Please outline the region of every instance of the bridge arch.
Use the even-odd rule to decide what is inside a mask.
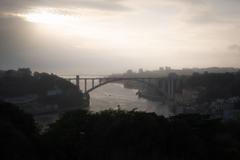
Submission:
[[[138,78],[140,79],[136,78],[132,78],[126,79],[127,78],[122,78],[104,79],[104,78],[101,80],[107,80],[103,82],[87,90],[86,90],[85,94],[88,94],[98,88],[107,84],[119,81],[128,80],[134,81],[146,84],[147,86],[148,84],[148,87],[152,88],[158,92],[158,93],[164,95],[162,96],[166,96],[166,95],[162,89],[161,90],[159,86],[149,82],[150,81],[145,81],[145,79],[144,79]],[[146,79],[146,80],[150,80],[148,79]]]

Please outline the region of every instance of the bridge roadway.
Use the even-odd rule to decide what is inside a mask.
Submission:
[[[100,87],[106,84],[114,82],[119,81],[129,80],[138,82],[143,83],[162,94],[163,95],[170,97],[174,95],[175,86],[177,86],[173,83],[175,83],[174,79],[176,79],[172,76],[169,76],[164,78],[162,77],[79,77],[79,75],[75,76],[77,77],[71,78],[64,78],[70,81],[75,81],[76,83],[76,87],[77,85],[80,90],[80,81],[84,81],[84,93],[87,94],[99,87]],[[91,81],[91,88],[88,88],[88,81]]]
[[[83,78],[79,77],[79,80],[101,80],[99,79],[106,80],[111,80],[116,79],[120,80],[118,79],[123,80],[131,80],[138,79],[147,80],[151,79],[149,80],[156,79],[162,79],[162,76],[161,78],[153,77],[111,77],[113,78],[109,77],[102,77],[88,78],[90,77]],[[78,79],[77,77],[75,78],[66,78],[66,79],[71,81],[74,80]]]

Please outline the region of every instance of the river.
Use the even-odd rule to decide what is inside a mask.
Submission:
[[[154,112],[159,115],[163,115],[167,117],[168,116],[172,114],[169,110],[168,106],[163,104],[160,102],[153,101],[147,100],[143,98],[139,98],[136,94],[137,90],[124,88],[122,84],[116,83],[110,83],[96,89],[90,93],[90,110],[95,112],[107,109],[117,109],[119,104],[121,109],[126,110],[132,110],[137,107],[137,111],[152,112]]]
[[[130,89],[124,88],[122,84],[118,83],[111,83],[104,85],[94,90],[90,93],[90,107],[89,109],[94,112],[96,112],[108,109],[117,109],[119,105],[119,107],[123,110],[131,110],[136,109],[137,111],[152,112],[167,117],[171,115],[171,113],[168,106],[159,102],[155,101],[151,101],[143,98],[139,98],[136,94],[137,90],[135,89]],[[50,114],[38,116],[35,117],[35,119],[39,124],[43,126],[43,131],[49,123],[52,123],[56,121],[59,117],[58,113],[54,114]],[[89,83],[88,88],[91,87]],[[83,87],[83,84],[79,85]]]

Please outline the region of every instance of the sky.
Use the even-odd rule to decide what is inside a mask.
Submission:
[[[139,68],[146,70],[151,70],[159,68],[161,66],[170,66],[174,68],[199,67],[240,67],[240,0],[57,0],[53,1],[47,0],[0,0],[0,70],[13,69],[21,67],[28,67],[36,71],[42,71],[60,74],[106,74],[123,72],[129,69],[137,70]]]

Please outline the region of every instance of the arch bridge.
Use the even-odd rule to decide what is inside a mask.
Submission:
[[[174,96],[175,86],[176,88],[175,80],[176,80],[175,76],[171,76],[171,75],[165,78],[161,77],[157,78],[159,77],[94,77],[88,78],[90,77],[84,77],[84,78],[77,75],[76,77],[72,78],[65,78],[70,81],[75,81],[76,86],[80,89],[80,84],[83,85],[83,92],[84,94],[88,94],[92,91],[106,84],[121,81],[134,81],[145,84],[148,87],[156,91],[160,94],[167,97],[171,97]],[[89,81],[90,83],[90,87],[88,87],[89,85]],[[80,82],[84,82],[85,83],[80,83]]]

